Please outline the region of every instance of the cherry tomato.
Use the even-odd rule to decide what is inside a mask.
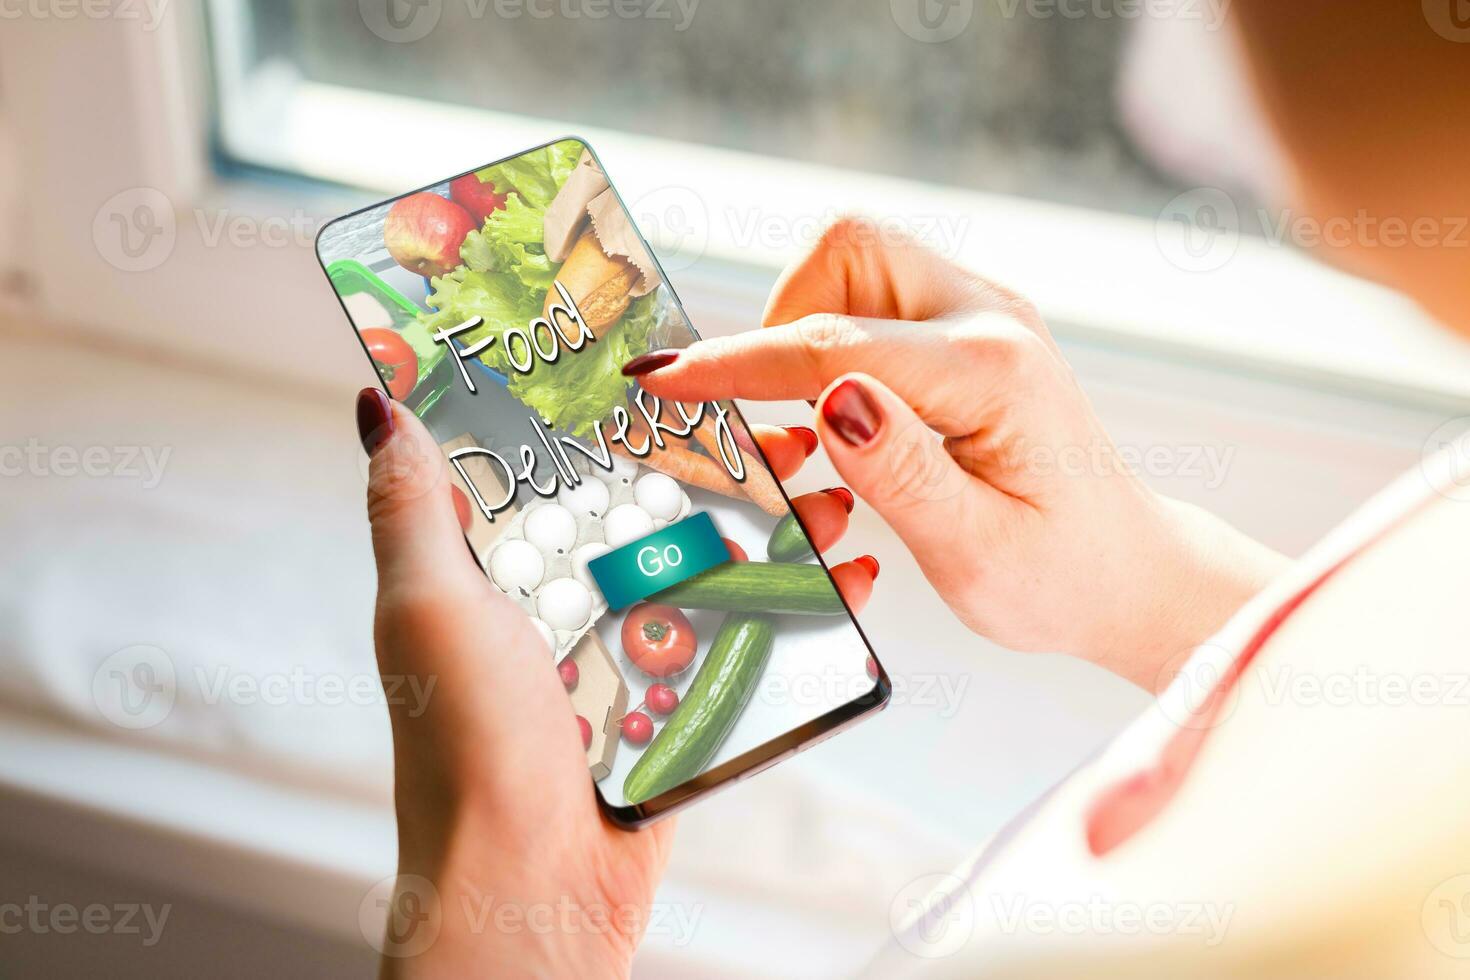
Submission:
[[[666,716],[672,713],[677,707],[679,703],[679,697],[673,689],[663,683],[656,683],[649,687],[645,697],[645,704],[651,712],[661,716]]]
[[[629,713],[624,717],[621,723],[623,738],[630,744],[636,746],[646,745],[653,737],[653,723],[649,716],[639,711]]]
[[[736,542],[728,538],[722,538],[730,554],[730,560],[737,562],[743,562],[748,561],[748,556],[744,549]]]
[[[591,725],[585,717],[578,715],[576,718],[581,735],[584,749],[590,748],[593,735],[593,731]]]
[[[625,652],[636,667],[650,677],[665,678],[675,675],[688,667],[694,658],[698,640],[692,626],[684,613],[674,607],[650,603],[643,603],[634,607],[627,615],[622,625],[621,638]]]
[[[567,692],[575,689],[579,680],[579,669],[576,663],[569,658],[563,660],[557,667],[559,676]]]
[[[412,347],[394,330],[382,327],[363,329],[360,334],[392,397],[401,401],[411,393],[416,385],[418,373],[418,358]]]
[[[456,513],[459,523],[463,531],[468,532],[471,528],[473,516],[472,506],[468,498],[460,488],[452,485],[451,489]]]

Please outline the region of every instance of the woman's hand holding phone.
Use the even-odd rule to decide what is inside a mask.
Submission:
[[[601,816],[571,706],[543,641],[522,609],[491,585],[468,551],[455,510],[443,452],[418,418],[375,388],[359,395],[357,421],[369,459],[368,507],[378,571],[375,642],[389,702],[394,741],[400,877],[391,909],[432,917],[420,926],[436,935],[421,949],[425,932],[388,930],[384,974],[390,976],[452,976],[492,974],[626,976],[672,842],[672,819],[634,833],[614,828]],[[852,494],[837,488],[794,500],[819,547],[830,547],[845,533]],[[811,430],[759,428],[754,432],[779,478],[791,477],[817,444]],[[862,558],[833,567],[834,578],[855,611],[866,602],[877,573],[876,561]],[[423,711],[393,701],[391,686],[412,676],[430,693]],[[510,905],[519,927],[499,927],[496,910]]]
[[[836,468],[859,495],[874,506],[912,551],[930,582],[970,628],[1016,650],[1074,652],[1154,691],[1167,682],[1167,667],[1214,632],[1276,573],[1285,559],[1202,511],[1151,492],[1121,459],[1037,311],[1023,299],[920,246],[861,219],[844,219],[829,229],[811,253],[784,273],[766,310],[763,330],[698,342],[684,351],[655,353],[626,367],[652,394],[675,399],[818,399],[817,428]]]

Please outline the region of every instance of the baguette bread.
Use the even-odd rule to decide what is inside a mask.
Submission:
[[[574,301],[587,327],[600,339],[621,316],[631,304],[631,292],[641,279],[641,273],[630,261],[621,257],[609,257],[603,250],[591,227],[583,231],[556,277]],[[561,300],[554,286],[548,293],[543,308],[543,315],[550,319],[552,306]]]

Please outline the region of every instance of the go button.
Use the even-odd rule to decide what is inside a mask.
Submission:
[[[672,525],[592,560],[588,568],[611,609],[618,610],[702,572],[730,560],[729,550],[707,513],[700,512]]]

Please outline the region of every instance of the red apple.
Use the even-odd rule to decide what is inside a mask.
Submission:
[[[451,181],[450,187],[452,200],[466,210],[475,220],[479,227],[492,212],[505,208],[506,195],[498,193],[493,182],[483,181],[474,172]]]
[[[476,222],[464,208],[434,193],[420,192],[401,199],[394,203],[385,220],[384,237],[387,249],[400,266],[417,274],[430,277],[444,275],[461,265],[460,248],[469,232],[476,228]]]

